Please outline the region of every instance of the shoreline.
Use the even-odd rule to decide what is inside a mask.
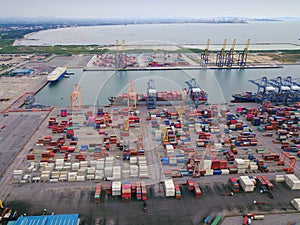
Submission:
[[[218,70],[223,69],[276,69],[281,68],[284,66],[282,65],[250,65],[245,67],[235,66],[229,67],[223,66],[225,67],[209,66],[205,67],[199,66],[176,67],[143,67],[123,68],[109,68],[89,67],[83,67],[83,71],[145,71],[164,70],[197,70],[202,69],[200,70],[215,69],[213,70],[218,69]],[[298,65],[300,64],[295,64]]]

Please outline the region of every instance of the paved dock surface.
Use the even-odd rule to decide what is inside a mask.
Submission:
[[[39,113],[10,113],[9,116],[5,116],[5,117],[1,115],[0,120],[0,124],[6,128],[1,129],[0,136],[0,174],[3,174],[8,165],[10,164],[13,159],[19,152],[22,148],[25,143],[30,139],[33,134],[38,128],[40,124],[44,117]]]
[[[233,196],[222,196],[223,192],[229,191],[227,182],[215,183],[201,183],[201,177],[199,180],[202,193],[202,199],[195,198],[194,193],[188,191],[187,185],[181,185],[182,198],[180,199],[162,197],[155,185],[148,188],[149,193],[147,202],[148,208],[147,212],[143,212],[143,202],[133,199],[129,202],[122,202],[121,196],[107,196],[103,191],[100,204],[93,203],[93,196],[95,188],[95,183],[91,182],[76,183],[47,183],[20,185],[14,185],[14,190],[7,199],[8,205],[19,205],[21,212],[28,212],[31,214],[37,214],[41,213],[43,208],[47,208],[47,212],[64,213],[79,213],[83,224],[96,224],[96,220],[101,221],[97,224],[125,225],[158,224],[165,225],[174,224],[183,225],[202,224],[203,219],[209,215],[214,216],[218,214],[227,215],[239,215],[235,221],[240,221],[243,214],[250,213],[264,214],[273,213],[296,213],[295,208],[289,203],[292,199],[300,195],[300,191],[292,191],[283,183],[275,183],[274,192],[274,198],[270,199],[266,194],[260,194],[258,190],[252,193],[237,193]],[[262,224],[273,224],[272,216],[269,221],[267,217]],[[289,221],[295,223],[299,217],[289,217]],[[285,224],[286,218],[279,218],[277,221],[283,222],[275,224]],[[254,205],[253,200],[266,203],[263,205]],[[241,224],[239,222],[230,224]]]

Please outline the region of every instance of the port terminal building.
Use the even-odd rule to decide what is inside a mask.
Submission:
[[[41,225],[49,225],[51,224],[62,225],[66,224],[71,225],[79,225],[80,220],[79,220],[78,216],[80,215],[76,214],[58,214],[56,215],[52,215],[32,216],[25,216],[19,217],[17,221],[13,222],[10,222],[10,225],[34,225],[32,224]]]

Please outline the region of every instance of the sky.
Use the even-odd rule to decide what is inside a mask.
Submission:
[[[0,0],[0,17],[47,17],[70,18],[147,18],[160,17],[164,18],[169,17],[192,17],[196,18],[217,17],[227,16],[248,17],[258,17],[262,18],[269,17],[299,17],[300,0],[249,0],[245,1],[241,0],[104,0],[40,0]]]

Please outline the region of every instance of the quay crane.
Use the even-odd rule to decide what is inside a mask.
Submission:
[[[200,101],[207,101],[207,97],[205,92],[202,90],[201,89],[199,85],[196,81],[195,78],[193,78],[190,80],[185,82],[188,86],[188,88],[187,93],[190,98],[193,102],[195,106],[196,110],[198,108],[199,102]]]
[[[82,104],[81,92],[81,88],[79,84],[75,84],[74,87],[73,91],[70,97],[71,103],[71,108],[72,112],[74,110],[81,110]]]
[[[246,45],[246,46],[243,51],[244,52],[240,52],[238,58],[238,65],[242,67],[246,66],[247,58],[248,54],[248,50],[250,43],[250,39],[248,39]]]
[[[291,76],[289,76],[284,79],[284,85],[285,85],[289,87],[290,87],[291,91],[291,102],[296,102],[300,100],[300,83],[295,81],[299,79],[300,78],[294,79],[293,80]]]
[[[279,76],[275,79],[272,79],[267,83],[278,89],[277,94],[277,96],[275,100],[275,105],[282,104],[286,105],[288,103],[291,101],[291,88],[289,86],[285,86],[283,83],[283,80],[281,76]]]
[[[151,78],[148,83],[147,81],[148,86],[147,91],[147,96],[146,101],[147,109],[156,109],[156,102],[157,96],[157,92],[154,85],[154,82]]]
[[[219,67],[223,67],[225,63],[224,61],[225,59],[225,50],[227,39],[224,39],[223,45],[221,51],[219,52],[217,52],[216,59],[216,65]]]
[[[115,59],[115,68],[121,68],[125,69],[127,66],[127,58],[125,50],[125,40],[122,40],[122,46],[121,46],[122,48],[120,53],[119,46],[119,40],[116,40],[116,44]]]
[[[210,43],[210,39],[207,40],[206,48],[205,48],[204,52],[201,53],[201,61],[200,61],[202,66],[207,66],[208,64],[208,59],[209,55],[208,52]]]
[[[132,81],[130,81],[128,92],[128,99],[127,104],[129,108],[137,109],[136,108],[137,96],[134,86],[134,82]]]
[[[121,58],[119,51],[119,40],[116,40],[116,44],[115,59],[115,66],[116,68],[120,68],[120,64]]]
[[[125,40],[122,40],[122,46],[121,61],[121,65],[124,70],[127,66],[127,56],[125,50]]]
[[[249,81],[258,87],[256,97],[256,102],[264,102],[265,100],[270,101],[272,101],[273,102],[275,98],[276,100],[277,95],[276,90],[274,87],[270,86],[268,86],[268,81],[267,77],[262,77],[260,83],[259,80],[249,80]]]
[[[236,43],[236,39],[234,39],[233,42],[232,46],[229,52],[226,52],[225,61],[225,65],[229,67],[231,67],[233,63],[234,57],[234,51]]]

